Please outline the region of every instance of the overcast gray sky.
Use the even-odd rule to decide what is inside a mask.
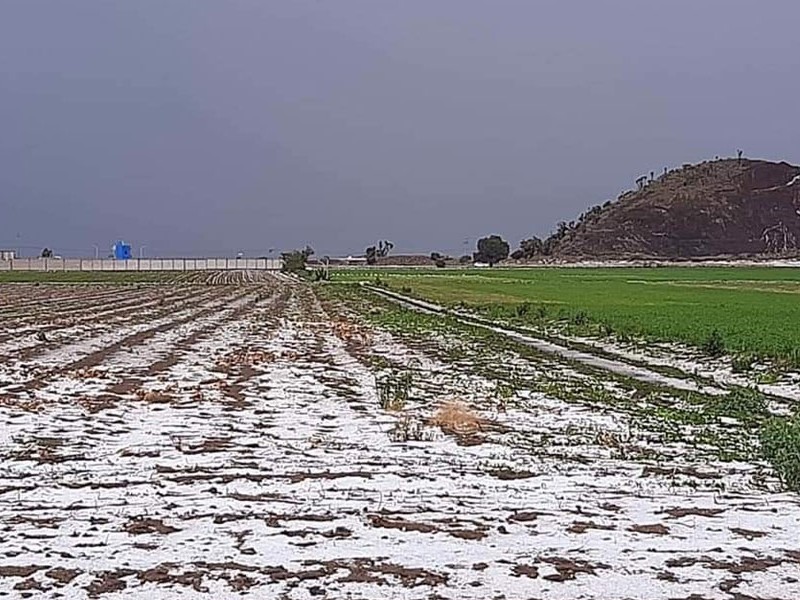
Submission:
[[[800,162],[800,3],[796,0],[481,0],[69,0],[1,0],[0,13],[0,246],[50,246],[63,255],[89,254],[121,237],[151,255],[254,254],[311,243],[321,253],[359,252],[378,237],[393,240],[399,250],[460,252],[482,234],[500,233],[514,244],[529,234],[546,234],[558,220],[570,220],[586,207],[616,196],[641,174],[744,149],[747,156]]]

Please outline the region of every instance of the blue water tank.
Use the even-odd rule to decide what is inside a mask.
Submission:
[[[114,258],[118,260],[127,260],[132,258],[131,252],[131,248],[130,244],[126,244],[122,241],[118,241],[113,245],[113,250]]]

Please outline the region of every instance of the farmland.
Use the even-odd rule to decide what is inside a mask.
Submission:
[[[666,342],[681,342],[701,347],[714,331],[720,332],[726,351],[789,361],[800,365],[800,268],[695,268],[677,267],[652,269],[632,268],[563,268],[421,271],[387,271],[376,276],[393,289],[411,291],[414,295],[447,305],[487,311],[495,316],[525,316],[520,321],[530,324],[571,325],[573,332],[619,334]],[[341,280],[375,281],[375,272],[343,271],[336,275]],[[517,307],[527,304],[525,315],[517,315]]]
[[[111,274],[70,281],[64,274],[0,286],[0,594],[10,597],[125,598],[264,597],[287,598],[707,598],[767,597],[788,600],[800,596],[799,496],[792,489],[798,469],[784,451],[797,433],[789,373],[767,382],[763,393],[725,378],[694,373],[684,388],[546,352],[462,315],[412,309],[380,293],[386,289],[467,309],[485,319],[550,339],[561,336],[589,351],[599,322],[631,336],[639,331],[673,342],[685,340],[670,329],[652,330],[651,312],[635,310],[652,289],[683,303],[689,294],[722,294],[721,298],[794,298],[792,271],[757,272],[742,279],[702,278],[692,270],[677,272],[591,272],[382,272],[376,291],[352,282],[375,280],[374,273],[341,272],[331,284],[315,285],[264,272],[194,273],[114,279]],[[781,328],[773,326],[758,343],[720,317],[714,324],[728,344],[781,357]],[[609,343],[619,361],[628,340]],[[666,365],[637,358],[657,375]],[[775,301],[779,315],[791,315],[791,306]],[[652,284],[625,283],[658,275]],[[603,292],[592,288],[590,276],[599,278]],[[715,319],[711,300],[700,308]]]
[[[82,283],[101,284],[163,283],[172,284],[197,283],[218,283],[254,282],[258,276],[258,271],[232,271],[228,276],[220,271],[213,271],[209,274],[201,271],[176,272],[166,271],[36,271],[18,270],[16,271],[0,271],[0,283],[50,283],[78,284]]]

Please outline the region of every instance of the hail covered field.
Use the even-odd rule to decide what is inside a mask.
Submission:
[[[721,332],[641,342],[623,327],[630,311],[612,310],[599,292],[585,313],[572,295],[563,314],[542,309],[528,286],[531,302],[508,302],[521,282],[484,287],[488,276],[474,274],[460,284],[458,301],[449,302],[454,282],[434,274],[343,275],[318,285],[271,273],[230,272],[111,276],[75,282],[67,274],[0,286],[0,598],[340,598],[769,599],[791,600],[800,597],[800,470],[795,363],[781,330],[747,345],[720,319]],[[790,314],[795,284],[772,277],[758,283],[693,285],[699,291],[768,288],[781,315]],[[672,301],[693,284],[638,284],[647,295],[660,286]],[[753,353],[748,368],[737,368],[726,342]],[[543,284],[541,307],[558,301]]]

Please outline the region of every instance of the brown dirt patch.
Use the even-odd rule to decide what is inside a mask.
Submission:
[[[163,520],[143,517],[135,517],[125,525],[124,530],[128,533],[132,535],[152,534],[154,533],[167,535],[180,530],[172,526],[164,524]]]
[[[346,471],[344,472],[321,472],[317,473],[313,472],[303,473],[297,473],[286,475],[289,479],[291,483],[298,483],[307,480],[317,480],[315,479],[331,480],[350,477],[371,479],[373,475],[371,472],[365,471]]]
[[[569,533],[582,534],[589,530],[601,530],[610,531],[616,528],[612,525],[607,525],[599,524],[593,521],[575,521],[567,530]]]
[[[682,518],[687,516],[715,517],[725,512],[725,509],[703,508],[697,508],[691,507],[689,508],[674,508],[663,511],[663,513],[667,514],[672,518]]]
[[[228,584],[233,591],[244,592],[258,584],[256,580],[242,573],[228,579]]]
[[[704,557],[703,562],[706,568],[713,569],[725,570],[735,574],[739,574],[753,572],[761,572],[773,567],[781,565],[783,561],[778,559],[768,558],[760,559],[747,557],[743,558],[738,562],[730,562],[713,560]]]
[[[395,529],[407,532],[411,531],[423,533],[434,533],[438,531],[438,528],[430,524],[410,521],[400,517],[394,518],[390,518],[379,515],[370,515],[369,518],[372,527]]]
[[[407,587],[425,586],[437,586],[446,584],[448,580],[447,575],[437,573],[420,568],[410,568],[390,563],[380,563],[373,566],[373,570],[382,574],[399,578],[402,584]]]
[[[578,574],[597,575],[597,569],[610,569],[611,566],[600,563],[594,564],[581,560],[573,560],[561,558],[543,558],[541,561],[552,566],[556,569],[557,573],[545,576],[544,579],[550,581],[561,582],[575,579]]]
[[[628,531],[644,534],[655,535],[666,535],[670,532],[669,528],[661,524],[650,524],[646,525],[634,525],[628,528]]]
[[[730,531],[735,534],[745,538],[749,541],[759,538],[767,537],[765,536],[769,535],[765,532],[744,529],[742,528],[730,528]]]
[[[45,576],[62,584],[68,584],[79,575],[82,573],[80,570],[57,567],[50,570],[45,573]]]
[[[180,357],[178,354],[171,354],[170,356],[155,362],[150,365],[146,372],[146,376],[152,376],[169,369],[179,363]]]
[[[670,568],[679,568],[690,567],[701,563],[705,568],[717,570],[725,570],[733,574],[739,574],[753,572],[761,572],[773,567],[781,565],[784,561],[780,559],[770,558],[757,558],[745,557],[738,562],[722,561],[706,556],[698,558],[690,557],[684,557],[676,559],[671,559],[666,562],[666,566]]]
[[[45,591],[45,589],[41,583],[32,578],[28,578],[14,585],[14,590],[21,591]]]
[[[543,516],[546,514],[541,512],[533,511],[518,511],[508,517],[508,522],[531,522],[537,520],[539,516]]]
[[[322,536],[329,539],[345,539],[351,537],[353,532],[349,528],[339,526],[334,529],[323,532]]]
[[[449,531],[447,533],[453,537],[466,540],[475,541],[483,539],[488,535],[485,530],[478,529],[474,530],[464,529],[459,529],[461,530]]]
[[[516,565],[512,570],[512,574],[516,577],[520,577],[524,576],[531,579],[535,579],[539,577],[539,571],[537,567],[529,565]]]
[[[0,577],[17,577],[26,578],[41,570],[49,568],[45,566],[30,565],[24,566],[18,566],[14,565],[12,566],[0,566]]]
[[[665,563],[667,567],[672,568],[677,568],[690,567],[696,564],[701,561],[701,559],[690,557],[679,557],[681,558],[668,559]]]
[[[125,569],[116,571],[103,573],[97,576],[97,578],[85,588],[90,597],[96,597],[105,594],[121,591],[127,588],[127,584],[123,578],[136,574],[136,571]]]
[[[183,447],[181,447],[181,451],[185,454],[193,455],[196,454],[220,452],[228,450],[231,446],[231,441],[227,438],[210,438],[204,440],[199,444]]]
[[[679,475],[704,480],[718,479],[719,474],[715,473],[706,473],[698,471],[695,467],[668,468],[657,466],[645,466],[640,477],[659,476],[664,476],[673,477]]]
[[[134,395],[140,389],[141,381],[137,379],[126,379],[108,387],[108,393],[124,396]]]
[[[60,523],[66,519],[62,517],[37,518],[17,515],[5,521],[8,524],[30,524],[39,528],[58,529]]]
[[[800,550],[786,550],[785,553],[789,558],[793,559],[793,561],[800,563]]]
[[[335,516],[330,514],[320,514],[320,515],[304,513],[292,514],[285,514],[275,513],[267,515],[264,519],[265,523],[268,527],[282,527],[284,521],[295,521],[318,522],[329,522],[335,520]]]
[[[498,479],[508,481],[532,478],[536,476],[534,473],[522,470],[516,470],[509,468],[503,468],[487,471],[488,474]]]

